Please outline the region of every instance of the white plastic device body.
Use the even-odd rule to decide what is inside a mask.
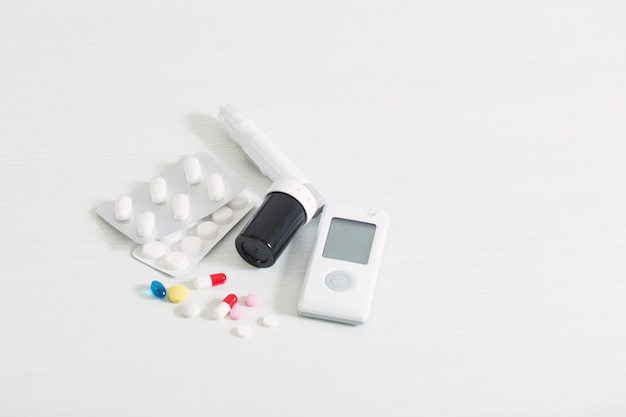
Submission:
[[[326,205],[320,217],[316,241],[307,268],[298,304],[298,312],[304,316],[358,325],[364,323],[368,319],[390,222],[390,216],[384,212],[371,213],[355,207],[332,203]]]

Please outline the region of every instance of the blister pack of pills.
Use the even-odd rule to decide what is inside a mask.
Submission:
[[[183,158],[170,169],[152,180],[137,187],[132,193],[118,197],[115,201],[107,201],[96,208],[97,214],[126,236],[138,243],[146,243],[160,239],[177,231],[186,229],[224,206],[242,192],[246,185],[242,178],[223,163],[205,153],[199,153]]]
[[[259,203],[259,197],[252,192],[246,189],[228,203],[193,225],[185,229],[176,231],[161,238],[138,246],[133,251],[133,256],[137,259],[154,268],[169,275],[176,277],[185,275],[200,262],[203,257],[253,208]]]

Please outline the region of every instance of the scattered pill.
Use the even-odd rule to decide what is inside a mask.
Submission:
[[[204,277],[197,278],[193,280],[192,284],[194,288],[199,289],[224,284],[226,281],[226,275],[222,273],[215,273],[217,274],[212,274],[208,276]]]
[[[212,220],[217,224],[227,224],[232,221],[233,217],[233,211],[230,207],[226,206],[224,206],[217,210],[212,214]]]
[[[157,241],[154,241],[147,243],[142,246],[142,254],[147,258],[153,260],[157,259],[161,257],[165,254],[165,246],[161,242]]]
[[[268,327],[275,327],[277,324],[277,320],[276,316],[272,315],[267,315],[262,318],[262,322],[263,326]]]
[[[181,221],[185,220],[189,217],[190,211],[190,205],[188,196],[184,194],[177,194],[173,200],[173,215],[176,220]]]
[[[245,208],[248,204],[248,198],[246,194],[242,193],[236,197],[231,200],[228,204],[229,207],[234,210],[239,210]]]
[[[188,298],[189,294],[189,288],[184,285],[180,284],[176,284],[172,286],[167,290],[167,296],[169,301],[175,303],[183,302]]]
[[[260,296],[256,294],[250,294],[246,296],[245,301],[246,306],[252,307],[258,305],[260,302]]]
[[[242,319],[245,315],[245,312],[243,308],[237,306],[233,306],[230,311],[229,313],[230,317],[234,320],[238,320]]]
[[[164,286],[161,282],[157,281],[152,281],[150,287],[152,294],[156,297],[160,299],[166,298],[167,292]]]
[[[214,311],[213,315],[216,320],[220,320],[224,318],[230,311],[233,306],[238,302],[238,297],[234,294],[228,294],[223,300],[223,301],[218,304]]]
[[[252,331],[250,327],[246,325],[243,325],[239,326],[235,329],[236,335],[243,338],[247,338],[251,336]]]
[[[199,224],[196,228],[196,235],[200,238],[205,240],[209,240],[217,237],[219,230],[217,224],[211,221],[206,221]]]
[[[167,194],[167,185],[165,179],[161,177],[157,177],[151,181],[150,185],[150,189],[151,201],[156,204],[161,204],[166,200]]]
[[[190,254],[195,254],[199,252],[202,248],[202,240],[195,236],[188,236],[181,241],[181,248],[183,252]]]
[[[121,221],[125,221],[130,219],[132,212],[132,201],[131,197],[125,195],[120,197],[115,201],[114,212],[116,220]]]
[[[196,184],[200,182],[202,178],[202,171],[201,167],[200,162],[197,157],[187,157],[184,161],[184,167],[185,177],[188,184]]]
[[[180,231],[176,231],[165,236],[160,239],[160,242],[164,244],[165,245],[171,246],[172,245],[180,240],[182,236],[182,232]]]
[[[199,315],[201,311],[201,307],[198,304],[194,303],[189,303],[182,306],[181,311],[182,315],[187,318],[191,318],[195,317]]]
[[[174,251],[165,256],[165,264],[168,269],[176,270],[180,270],[185,269],[188,265],[188,259],[186,255],[182,252],[178,251]]]
[[[217,173],[213,173],[215,174],[210,174],[207,178],[207,187],[209,198],[213,201],[219,201],[223,199],[226,193],[225,188],[224,180],[221,174]]]
[[[137,234],[142,237],[146,237],[151,235],[153,233],[155,224],[155,217],[153,213],[148,211],[143,211],[139,216],[137,222]]]

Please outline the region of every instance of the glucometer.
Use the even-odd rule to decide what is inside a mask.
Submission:
[[[270,138],[259,130],[256,124],[230,105],[224,105],[219,108],[218,117],[234,141],[241,146],[250,161],[266,176],[274,181],[267,191],[263,202],[235,240],[236,249],[244,260],[255,267],[263,268],[272,266],[286,248],[298,230],[319,214],[325,203],[323,198],[311,183]]]
[[[335,204],[327,204],[324,208],[320,219],[316,241],[308,265],[298,304],[298,310],[300,315],[352,324],[360,324],[365,322],[368,318],[390,221],[389,216],[384,212],[372,213],[350,206]]]
[[[367,212],[358,208],[337,204],[327,204],[310,182],[268,136],[261,132],[256,125],[231,106],[225,105],[219,108],[219,118],[233,140],[241,146],[250,161],[265,175],[274,181],[267,191],[264,201],[235,240],[236,249],[242,258],[251,265],[261,268],[272,266],[300,228],[321,212],[316,242],[309,261],[298,304],[298,310],[301,315],[352,324],[363,324],[368,318],[390,220],[388,214]]]

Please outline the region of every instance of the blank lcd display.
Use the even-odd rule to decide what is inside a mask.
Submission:
[[[322,256],[326,258],[334,259],[363,264],[368,263],[376,228],[374,224],[339,218],[332,218]]]

